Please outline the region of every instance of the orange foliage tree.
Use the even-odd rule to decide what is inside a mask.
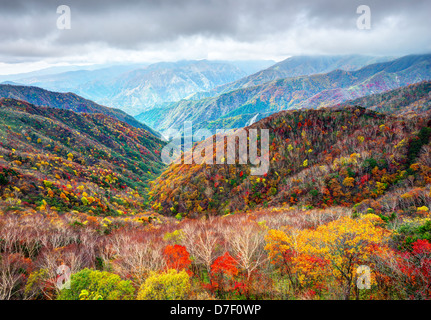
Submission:
[[[190,256],[185,246],[177,245],[169,245],[164,248],[164,251],[163,251],[167,266],[167,269],[174,269],[178,271],[185,270],[189,272],[189,268],[191,263]]]
[[[238,273],[237,263],[236,259],[231,256],[227,251],[225,254],[217,258],[211,266],[211,275],[209,289],[214,292],[215,290],[219,296],[226,292],[232,291],[234,288],[234,278]]]

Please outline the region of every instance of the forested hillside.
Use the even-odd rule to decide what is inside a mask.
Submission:
[[[422,82],[413,84],[386,92],[385,93],[375,94],[353,100],[348,101],[341,106],[351,105],[352,106],[359,105],[379,112],[406,115],[413,115],[424,113],[431,109],[431,81],[424,81]]]
[[[323,208],[339,205],[348,207],[359,206],[375,203],[380,212],[417,210],[409,208],[415,203],[407,196],[400,199],[400,195],[410,192],[419,192],[422,196],[429,197],[430,181],[430,141],[431,130],[430,113],[408,119],[380,113],[360,107],[347,107],[342,109],[324,108],[317,110],[283,111],[259,121],[248,128],[269,129],[270,135],[269,148],[270,170],[265,176],[250,176],[251,165],[229,165],[225,164],[209,165],[172,165],[154,182],[150,193],[154,209],[165,214],[196,217],[205,214],[228,214],[276,205],[298,205],[309,208]],[[421,199],[423,205],[430,200]]]
[[[27,102],[8,98],[1,98],[0,104],[0,208],[2,212],[14,211],[69,212],[73,210],[95,214],[117,215],[123,212],[135,212],[141,210],[145,203],[145,188],[150,180],[157,176],[163,167],[160,158],[160,152],[164,143],[144,129],[138,129],[116,119],[100,114],[77,113],[69,110],[35,106]]]
[[[120,110],[106,107],[89,100],[83,98],[73,93],[62,93],[45,90],[37,87],[27,86],[5,85],[0,85],[0,97],[9,98],[26,101],[32,104],[40,106],[47,106],[52,108],[56,108],[70,110],[77,112],[92,113],[101,113],[127,123],[134,127],[144,129],[159,137],[161,135],[145,125],[139,122],[131,116]]]

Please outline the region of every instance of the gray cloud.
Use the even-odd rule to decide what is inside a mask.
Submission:
[[[70,56],[93,57],[98,53],[108,59],[108,52],[127,55],[134,52],[156,56],[164,53],[168,57],[176,47],[180,56],[189,54],[195,59],[197,51],[204,58],[213,54],[227,58],[238,50],[243,50],[243,56],[263,57],[272,49],[275,56],[309,53],[323,54],[346,53],[384,54],[391,55],[431,51],[431,37],[430,0],[403,1],[399,0],[337,0],[189,0],[56,0],[38,1],[24,0],[6,1],[0,2],[0,62],[31,61],[35,59],[67,60]],[[72,13],[72,30],[56,30],[56,7],[62,4],[70,5]],[[356,8],[362,4],[370,5],[372,15],[372,30],[358,30],[356,26]]]

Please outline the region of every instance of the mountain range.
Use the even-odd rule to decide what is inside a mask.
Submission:
[[[165,142],[159,139],[158,134],[123,111],[103,106],[72,93],[58,93],[31,86],[0,85],[0,162],[3,184],[15,185],[24,205],[34,209],[47,208],[60,211],[79,210],[115,215],[121,212],[139,212],[148,204],[152,210],[162,214],[195,217],[201,214],[224,214],[263,206],[287,203],[321,207],[336,203],[348,206],[375,197],[383,196],[387,190],[400,188],[397,181],[406,181],[405,172],[417,161],[427,161],[419,150],[429,142],[431,127],[431,81],[427,81],[430,74],[430,55],[414,55],[387,62],[371,64],[354,71],[335,70],[330,72],[279,79],[225,93],[218,96],[197,101],[181,101],[178,105],[196,106],[195,110],[181,109],[178,118],[197,120],[202,127],[213,128],[270,129],[270,169],[264,177],[251,176],[248,165],[172,165],[167,167],[162,163],[160,155]],[[169,108],[151,109],[156,123],[180,123]],[[382,188],[381,171],[390,176]],[[220,116],[216,117],[214,107],[223,108]],[[370,188],[365,190],[362,180],[367,179]],[[2,188],[3,197],[12,189]],[[299,110],[276,111],[304,107]],[[347,163],[345,169],[338,163]],[[167,116],[161,110],[169,110]]]
[[[349,106],[361,106],[365,108],[385,113],[403,115],[414,115],[425,113],[431,109],[431,81],[423,81],[381,93],[368,95],[357,99],[349,100],[334,106],[334,108],[343,108]],[[208,121],[201,123],[204,127],[214,131],[215,129],[228,127],[233,128],[240,128],[248,126],[270,115],[270,113],[258,113],[252,118],[247,114],[241,114],[234,117],[226,118],[221,117],[220,119],[213,121]]]
[[[274,61],[212,61],[201,60],[195,61],[164,62],[146,65],[131,64],[111,66],[94,70],[77,70],[54,74],[29,76],[24,77],[14,76],[13,79],[18,83],[35,86],[54,91],[65,92],[72,92],[103,105],[120,109],[132,115],[136,115],[151,108],[155,105],[160,106],[185,98],[197,92],[209,90],[219,85],[231,82],[274,64]]]
[[[431,106],[430,55],[416,55],[360,67],[352,65],[355,60],[344,60],[344,71],[337,60],[308,57],[286,61],[283,78],[275,78],[280,67],[239,81],[236,89],[213,88],[206,91],[215,96],[195,101],[197,94],[174,104],[158,101],[146,111],[152,125],[160,129],[178,126],[186,119],[195,121],[193,128],[242,128],[239,141],[228,139],[237,132],[229,131],[227,140],[211,136],[202,142],[195,141],[179,158],[193,162],[164,165],[166,147],[173,143],[163,141],[145,125],[123,111],[104,106],[73,93],[59,93],[32,86],[20,85],[13,80],[0,86],[0,298],[34,300],[190,299],[195,300],[338,299],[430,299],[431,209]],[[185,66],[173,71],[168,63],[147,77],[141,69],[121,72],[115,81],[124,80],[123,87],[160,82],[158,96],[167,99],[176,95],[174,79],[197,63],[181,62]],[[185,94],[184,84],[204,88],[211,79],[230,80],[221,76],[227,69],[208,66],[208,73],[203,74],[204,66],[200,67],[178,82],[178,96]],[[359,290],[359,267],[369,266],[373,276],[370,289]],[[83,70],[73,75],[60,75],[56,86],[67,86],[67,79],[88,82],[90,75]],[[214,155],[210,151],[229,150],[239,147],[247,154],[247,161],[241,162],[235,150],[235,158]],[[258,176],[253,171],[254,162],[250,155],[254,153],[269,164]],[[70,270],[71,286],[60,290],[58,281]],[[65,272],[59,276],[59,263]],[[216,164],[200,160],[219,160]]]
[[[348,71],[353,71],[370,64],[389,61],[394,59],[394,57],[379,57],[358,55],[320,56],[296,56],[290,57],[267,68],[233,82],[218,86],[209,92],[203,92],[197,93],[191,98],[196,99],[211,97],[239,89],[245,88],[262,84],[266,82],[281,79],[323,73],[327,73],[338,69]]]
[[[279,111],[300,108],[319,108],[337,104],[371,94],[384,92],[393,89],[422,81],[431,79],[431,54],[425,55],[412,55],[386,62],[371,64],[354,71],[345,71],[339,69],[326,73],[280,79],[249,87],[239,89],[208,98],[195,101],[191,100],[183,100],[173,104],[168,107],[150,110],[136,117],[140,121],[162,132],[170,128],[179,129],[185,121],[192,121],[195,127],[214,127],[213,121],[218,121],[226,126],[222,129],[229,129],[235,125],[241,127],[259,114],[266,116]]]

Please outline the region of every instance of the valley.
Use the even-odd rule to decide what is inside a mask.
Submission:
[[[430,299],[431,209],[431,105],[430,58],[428,54],[396,58],[361,56],[296,56],[269,66],[268,62],[232,63],[204,61],[185,61],[116,69],[111,78],[102,79],[105,71],[76,70],[38,76],[24,86],[14,78],[0,88],[0,299],[11,300],[349,300]],[[248,134],[229,147],[228,141],[209,134],[203,142],[193,133],[179,140],[180,151],[176,163],[164,163],[162,154],[172,141],[164,139],[168,129],[181,129],[185,121],[192,121],[193,129],[227,129],[227,137],[233,137],[239,129]],[[44,81],[52,81],[56,88],[79,87],[82,94],[52,91],[38,87]],[[360,266],[370,269],[369,287],[361,289],[357,284]],[[253,173],[253,158],[268,159],[268,169],[260,174]],[[70,288],[58,284],[59,266],[70,273]],[[217,161],[217,150],[234,149],[234,159],[224,155],[222,161]],[[134,91],[145,103],[135,102]],[[240,147],[247,153],[246,162],[241,156]],[[96,102],[85,98],[91,95],[97,96]],[[214,153],[203,151],[208,144]]]

